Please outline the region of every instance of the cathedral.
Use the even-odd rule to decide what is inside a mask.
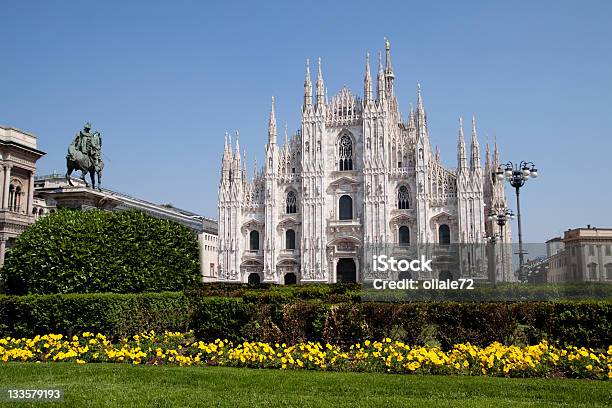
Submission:
[[[283,284],[308,283],[361,282],[379,278],[398,278],[397,274],[377,271],[373,266],[372,257],[382,254],[396,254],[400,259],[459,245],[457,268],[410,274],[414,279],[457,278],[466,264],[470,269],[469,275],[487,279],[486,260],[476,253],[489,236],[497,235],[508,244],[512,241],[509,224],[503,230],[487,217],[491,211],[507,207],[503,183],[490,176],[500,163],[497,144],[491,157],[487,144],[483,169],[475,119],[472,117],[469,150],[464,136],[463,121],[459,119],[456,169],[446,167],[441,163],[439,151],[430,146],[427,117],[419,85],[417,89],[416,109],[411,109],[406,120],[402,118],[394,87],[395,74],[391,62],[390,44],[387,40],[384,66],[380,53],[375,85],[370,70],[369,55],[366,59],[362,99],[345,87],[328,101],[320,58],[313,90],[309,60],[306,65],[300,130],[289,138],[285,127],[283,143],[279,143],[273,97],[268,126],[264,166],[255,168],[251,177],[247,176],[247,165],[237,139],[234,146],[227,134],[222,160],[219,190],[218,269],[215,280],[253,283],[264,282]],[[512,281],[516,279],[508,268],[498,268],[496,281]]]

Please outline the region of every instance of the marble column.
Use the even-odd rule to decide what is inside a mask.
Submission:
[[[10,181],[11,171],[12,165],[8,164],[4,166],[4,182],[3,187],[2,204],[2,208],[4,209],[8,209],[9,191]]]
[[[0,237],[0,266],[2,266],[4,264],[6,248],[6,238],[4,237]]]
[[[33,204],[34,192],[34,174],[33,170],[30,174],[28,189],[27,207],[26,214],[28,215],[32,215]]]

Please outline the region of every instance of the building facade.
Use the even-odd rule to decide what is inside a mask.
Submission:
[[[503,184],[490,176],[499,163],[499,152],[496,145],[491,158],[488,147],[483,169],[475,119],[472,119],[470,142],[466,143],[461,118],[457,146],[457,169],[449,169],[442,164],[439,151],[430,146],[427,119],[421,92],[418,86],[416,109],[409,112],[407,121],[402,118],[394,86],[395,75],[391,62],[390,47],[387,41],[385,66],[379,54],[378,71],[374,82],[370,70],[369,58],[366,59],[362,99],[345,87],[328,101],[319,58],[314,92],[308,61],[306,67],[300,130],[289,138],[285,129],[283,145],[279,144],[274,102],[270,112],[264,166],[255,169],[251,178],[247,177],[247,164],[237,140],[234,147],[227,135],[222,159],[219,192],[219,272],[215,279],[225,281],[289,283],[359,281],[385,276],[372,268],[372,257],[381,253],[407,252],[405,248],[414,248],[418,254],[425,244],[449,245],[458,244],[477,246],[484,243],[485,236],[501,232],[494,222],[486,220],[490,209],[507,207]],[[461,263],[468,263],[486,276],[486,259],[460,255]],[[501,268],[497,280],[514,280],[513,273]],[[503,237],[506,243],[510,242],[511,232],[509,226],[504,229]],[[415,278],[439,277],[424,273]]]
[[[585,228],[578,228],[565,231],[562,241],[563,246],[551,255],[548,261],[547,282],[612,282],[612,228],[596,228],[589,225]]]
[[[35,222],[36,216],[33,211],[34,203],[34,181],[37,160],[45,154],[37,148],[37,139],[35,135],[15,128],[0,126],[0,159],[2,175],[0,179],[1,202],[0,215],[0,265],[3,265],[6,251],[11,248],[17,237],[31,224]]]

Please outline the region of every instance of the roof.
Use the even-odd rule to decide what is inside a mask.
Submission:
[[[216,234],[216,230],[217,220],[197,214],[193,212],[167,205],[154,203],[143,199],[134,197],[128,194],[105,188],[98,190],[87,189],[80,179],[75,177],[71,177],[76,187],[67,186],[64,175],[55,173],[50,175],[44,175],[35,177],[35,182],[46,181],[46,182],[57,181],[58,183],[47,187],[43,186],[36,187],[36,190],[40,192],[44,191],[53,194],[58,194],[67,193],[71,191],[75,192],[86,189],[88,193],[96,195],[103,195],[118,201],[125,207],[142,210],[153,215],[159,215],[160,217],[173,219],[192,228]]]

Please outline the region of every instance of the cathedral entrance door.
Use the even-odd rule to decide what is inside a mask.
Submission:
[[[248,276],[248,283],[253,285],[260,284],[261,280],[260,275],[257,273],[250,273]]]
[[[340,258],[337,263],[336,272],[336,281],[345,283],[356,282],[356,266],[355,261],[351,258]]]

